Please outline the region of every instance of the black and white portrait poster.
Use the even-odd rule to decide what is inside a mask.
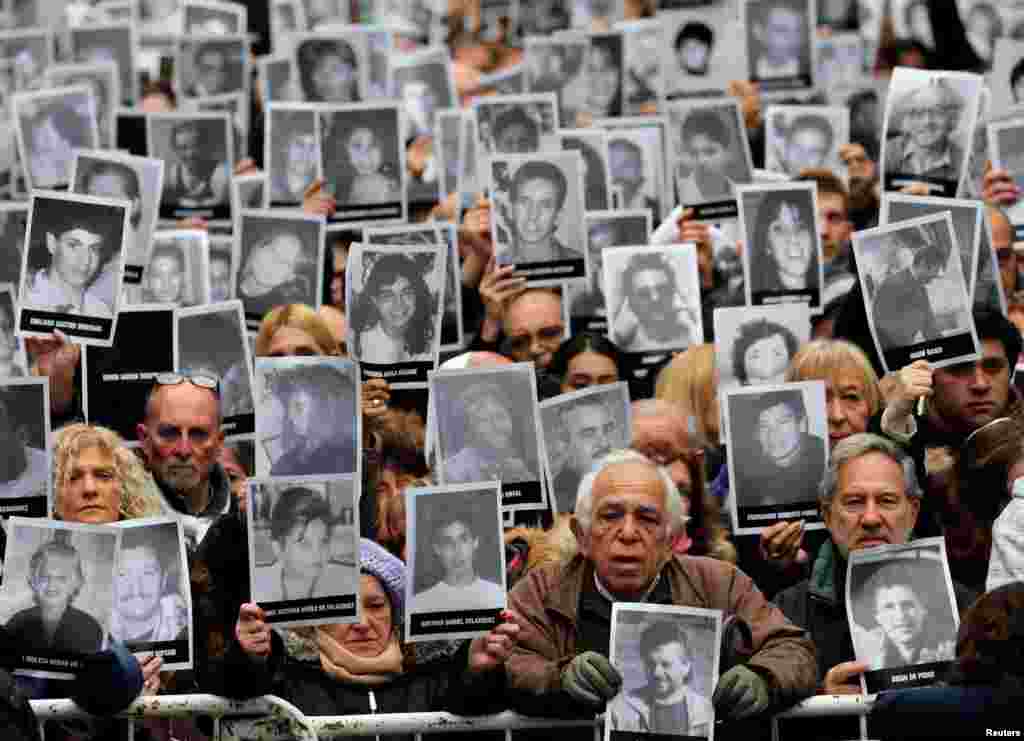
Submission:
[[[252,357],[247,343],[241,303],[235,300],[202,306],[176,309],[174,331],[175,368],[181,375],[202,374],[219,379],[222,428],[227,436],[248,435],[255,431]]]
[[[991,281],[994,260],[985,222],[987,221],[985,204],[979,200],[916,196],[899,193],[884,193],[882,199],[879,217],[880,225],[892,225],[915,218],[949,211],[957,241],[959,260],[972,303],[976,285]],[[988,269],[988,275],[982,275],[982,260]],[[994,309],[1000,310],[998,299]],[[995,280],[1000,281],[997,274]]]
[[[156,223],[159,198],[162,191],[164,164],[163,160],[125,154],[109,150],[81,150],[76,152],[72,165],[70,182],[72,192],[95,196],[128,200],[132,206],[129,221],[130,226],[126,248],[125,286],[138,285],[142,278]]]
[[[116,586],[116,606],[111,619],[110,636],[124,643],[140,660],[150,656],[160,656],[163,661],[162,669],[173,670],[192,669],[193,663],[192,605],[186,545],[180,517],[161,517],[136,519],[119,522],[115,525],[121,532],[121,538]]]
[[[586,38],[589,43],[585,60],[584,78],[586,83],[582,111],[596,118],[622,115],[625,81],[624,58],[624,42],[623,35],[617,31],[586,34]],[[563,123],[568,126],[572,122],[567,118],[563,118]]]
[[[136,425],[156,376],[161,373],[174,372],[174,315],[172,307],[148,306],[125,306],[120,310],[113,342],[110,347],[85,347],[82,354],[82,403],[87,423],[111,428],[127,441],[136,440]]]
[[[367,227],[363,229],[363,242],[368,245],[389,245],[399,247],[410,247],[436,245],[443,245],[447,255],[441,324],[439,353],[461,350],[464,346],[463,334],[461,264],[458,253],[458,232],[456,226],[450,222],[432,221],[393,227]]]
[[[652,215],[649,209],[621,210],[587,211],[584,215],[585,243],[587,254],[587,278],[585,282],[574,281],[565,285],[563,291],[568,296],[572,335],[583,331],[607,331],[607,325],[603,270],[604,248],[649,244],[652,227]]]
[[[126,244],[129,238],[131,201],[48,191],[34,191],[31,196],[22,271],[23,278],[19,294],[18,333],[23,336],[48,336],[57,328],[81,344],[111,345],[122,292]]]
[[[505,564],[502,534],[500,482],[488,481],[445,486],[413,487],[407,490],[406,521],[408,576],[406,582],[405,641],[418,641],[469,638],[485,634],[499,622],[499,613],[506,607]]]
[[[49,28],[19,28],[0,31],[0,56],[13,62],[13,91],[36,90],[42,88],[45,82],[45,72],[54,60],[54,30]]]
[[[350,353],[359,362],[362,379],[383,378],[392,386],[401,387],[409,383],[422,384],[426,382],[428,371],[435,370],[441,335],[441,323],[444,301],[447,250],[440,244],[430,247],[404,246],[400,249],[355,244],[350,247],[346,272],[346,304],[349,335],[347,340]]]
[[[882,690],[931,685],[944,677],[954,660],[959,621],[959,616],[943,537],[917,539],[905,545],[884,545],[852,551],[848,561],[845,599],[856,660],[867,663],[871,668],[860,677],[865,692],[874,694]]]
[[[873,61],[868,55],[868,43],[859,33],[845,32],[826,37],[818,37],[815,41],[817,49],[815,82],[818,89],[824,91],[830,102],[837,101],[837,96],[847,95],[852,89],[862,85],[869,79]],[[819,0],[819,10],[822,4],[826,4],[831,0]]]
[[[29,207],[27,202],[0,202],[0,258],[0,285],[7,284],[14,286],[15,293],[14,297],[17,301],[17,291],[22,282],[23,252],[25,248]]]
[[[361,423],[360,382],[355,361],[334,357],[304,357],[270,358],[256,358],[256,389],[257,407],[256,430],[256,471],[259,476],[297,476],[339,474],[355,474],[358,481],[361,475]]]
[[[773,185],[749,185],[736,187],[741,229],[745,245],[742,255],[745,271],[744,281],[747,304],[752,306],[800,302],[809,303],[813,315],[821,312],[821,291],[824,284],[822,247],[818,225],[817,188],[815,182],[795,182]]]
[[[584,247],[583,215],[584,211],[583,184],[583,160],[579,152],[547,152],[543,155],[494,155],[489,162],[489,191],[492,199],[491,226],[496,265],[515,265],[517,274],[525,277],[528,285],[556,285],[567,279],[584,279],[586,275],[586,251]]]
[[[8,668],[25,675],[69,680],[82,665],[83,658],[107,647],[107,639],[116,602],[116,584],[121,530],[103,525],[90,525],[35,518],[12,517],[7,521],[3,587],[0,591],[0,618],[17,653]]]
[[[476,154],[480,145],[478,141],[476,121],[473,110],[463,111],[462,123],[463,130],[460,140],[460,150],[459,157],[460,167],[457,181],[460,198],[456,200],[456,206],[461,214],[463,199],[472,199],[469,203],[475,202],[475,197],[480,193],[482,188],[481,183],[486,183],[486,174],[482,181],[477,170],[484,169],[477,161]]]
[[[1024,117],[1017,116],[992,122],[987,125],[988,149],[993,168],[1006,170],[1019,188],[1024,181]],[[1024,206],[1019,201],[1003,209],[1015,229],[1015,241],[1019,241],[1024,234]]]
[[[231,116],[233,148],[236,157],[240,160],[248,156],[249,122],[250,101],[248,93],[238,92],[230,92],[217,95],[213,95],[199,98],[185,99],[182,103],[182,110],[189,111],[218,113],[225,112]]]
[[[140,56],[135,24],[130,21],[78,27],[68,30],[71,54],[75,61],[87,63],[113,61],[117,63],[120,76],[120,92],[124,103],[133,103],[138,96],[138,79],[136,60]]]
[[[233,237],[220,235],[211,235],[209,252],[211,303],[221,302],[235,297],[234,292],[234,266],[236,262],[233,253]]]
[[[607,210],[611,208],[611,184],[608,167],[609,153],[607,132],[601,129],[590,128],[586,129],[561,129],[556,132],[561,151],[578,151],[583,159],[583,179],[584,207],[587,212],[594,211]]]
[[[817,25],[828,29],[833,37],[841,35],[845,32],[853,32],[858,31],[860,27],[861,13],[859,0],[818,0],[817,19]],[[866,10],[863,14],[868,20],[869,14]]]
[[[289,39],[297,68],[301,99],[310,102],[344,104],[365,100],[369,76],[368,37],[366,33],[354,30],[346,32],[335,31],[330,32],[291,34]]]
[[[557,98],[554,92],[513,95],[495,95],[477,99],[472,102],[472,112],[476,135],[473,152],[463,152],[463,160],[470,168],[476,163],[477,187],[488,182],[489,174],[487,164],[490,157],[497,155],[534,154],[540,152],[555,152],[559,149],[555,133],[560,126]]]
[[[321,150],[321,129],[316,113],[317,103],[277,103],[271,102],[267,106],[264,118],[263,157],[270,185],[268,206],[272,208],[278,207],[299,208],[306,190],[319,177],[323,177]]]
[[[880,158],[883,191],[899,190],[913,183],[924,183],[930,195],[955,197],[964,178],[978,113],[983,77],[969,73],[925,70],[899,67],[893,73],[886,102]]]
[[[290,56],[265,56],[256,59],[257,73],[257,88],[262,99],[266,103],[295,101],[300,99],[300,95],[294,58]]]
[[[51,473],[52,445],[50,427],[49,387],[46,379],[38,377],[0,378],[0,435],[7,453],[0,479],[0,516],[48,517],[52,498],[52,478]]]
[[[350,474],[293,477],[251,478],[248,483],[246,516],[248,532],[251,601],[258,603],[265,613],[267,622],[277,627],[357,622],[359,618],[359,552],[358,491],[355,477]]]
[[[446,109],[459,105],[448,50],[442,47],[433,47],[410,53],[392,55],[388,60],[389,88],[397,98],[401,100],[404,108],[406,128],[405,140],[409,140],[421,136],[430,136],[433,132],[436,112]]]
[[[235,296],[242,301],[248,326],[256,330],[264,315],[273,308],[284,304],[301,303],[318,308],[322,294],[324,242],[324,218],[297,211],[245,210],[238,216],[239,230],[235,237],[234,256],[238,267],[235,283]]]
[[[609,247],[603,250],[603,275],[609,338],[624,352],[636,354],[686,349],[703,341],[702,319],[696,247],[691,244],[678,245]]]
[[[524,44],[525,89],[529,93],[553,93],[557,97],[560,123],[566,126],[576,126],[577,114],[586,110],[588,88],[587,61],[589,46],[588,39],[575,33],[556,37],[528,37]]]
[[[731,389],[784,383],[786,372],[797,350],[810,340],[811,328],[809,304],[805,303],[791,303],[771,306],[740,306],[715,308],[713,314],[715,354],[715,365],[718,375],[718,389],[720,396]],[[728,424],[728,420],[723,413],[721,423],[723,431]]]
[[[740,0],[740,23],[746,29],[747,79],[759,84],[760,90],[767,94],[808,90],[814,87],[816,21],[817,17],[817,0]]]
[[[197,306],[211,302],[209,258],[209,232],[204,229],[172,229],[155,232],[141,283],[136,286],[126,286],[125,293],[129,304],[156,304],[180,307]]]
[[[935,367],[976,360],[980,347],[972,317],[968,290],[961,263],[952,218],[948,211],[854,233],[852,242],[862,287],[867,316],[877,351],[886,372],[895,371],[918,359],[927,359]]]
[[[605,741],[637,741],[646,737],[667,741],[709,741],[714,738],[715,718],[712,697],[718,681],[722,627],[722,611],[711,609],[637,603],[612,603],[609,658],[624,679],[621,691],[607,704],[604,737]]]
[[[184,98],[200,98],[235,92],[247,92],[249,84],[249,38],[244,34],[235,36],[219,34],[190,34],[179,39],[175,62],[176,88]]]
[[[623,101],[623,114],[627,116],[645,115],[649,113],[649,109],[663,97],[664,83],[661,54],[666,30],[660,18],[647,18],[640,20],[632,20],[616,24],[615,30],[622,33],[624,74]]]
[[[120,85],[121,81],[116,61],[112,60],[87,64],[66,64],[52,65],[46,72],[46,82],[53,87],[71,86],[84,84],[92,88],[95,105],[98,129],[99,147],[107,149],[114,147],[114,134],[115,112],[121,105]]]
[[[292,34],[308,30],[309,26],[306,19],[305,4],[300,0],[270,0],[270,24],[271,46],[275,53],[280,53],[282,49],[287,43],[287,37]]]
[[[686,207],[694,207],[695,219],[716,222],[735,217],[737,213],[734,185],[752,183],[753,169],[750,147],[738,102],[734,100],[710,102],[675,101],[668,104],[668,115],[674,154],[673,173],[676,191],[680,202]]]
[[[999,115],[1007,112],[1017,105],[1024,104],[1024,40],[1005,37],[996,39],[993,60],[987,83],[992,96],[990,112]]]
[[[669,159],[669,141],[668,120],[662,116],[638,116],[632,117],[598,119],[593,124],[604,128],[608,133],[609,163],[608,167],[613,191],[612,208],[621,209],[651,209],[654,223],[660,223],[662,218],[671,210]]]
[[[536,380],[532,363],[515,363],[492,368],[435,371],[429,375],[429,397],[436,421],[435,443],[441,484],[454,484],[498,480],[502,483],[502,507],[518,509],[542,509],[546,507],[541,466],[544,460],[537,402]]]
[[[742,535],[760,533],[764,527],[786,520],[802,519],[807,529],[822,528],[818,506],[819,487],[828,467],[829,454],[827,417],[824,382],[819,380],[736,388],[726,391],[723,397],[723,413],[727,421],[725,433],[731,453],[728,461],[732,495],[728,503],[734,533]]]
[[[247,29],[247,7],[239,3],[216,0],[182,0],[184,31],[185,35],[206,34],[218,34],[223,35],[245,33]]]
[[[27,376],[30,368],[24,344],[15,333],[17,283],[0,283],[0,378]]]
[[[435,165],[437,169],[438,200],[443,202],[449,195],[458,191],[458,175],[462,165],[460,160],[463,113],[460,108],[436,111],[433,136]]]
[[[405,221],[407,214],[405,148],[402,137],[403,117],[401,106],[398,102],[377,102],[372,103],[322,107],[319,114],[322,173],[327,191],[335,197],[337,206],[332,221],[346,223],[375,222],[392,223]]]
[[[621,381],[611,384],[598,385],[559,395],[540,402],[540,414],[546,454],[546,469],[551,508],[555,514],[574,513],[580,483],[596,462],[611,451],[630,447],[632,437],[630,396],[627,382]]]
[[[155,113],[147,115],[147,150],[151,156],[165,161],[163,188],[160,204],[159,215],[161,219],[178,220],[194,216],[210,220],[230,223],[230,180],[235,159],[232,119],[229,113]]]
[[[662,67],[665,71],[665,95],[666,99],[724,96],[729,82],[736,77],[736,70],[746,68],[744,57],[746,50],[733,3],[720,3],[689,10],[659,13],[658,18],[665,26],[662,49]]]
[[[845,107],[808,105],[810,106],[769,105],[765,111],[765,168],[795,178],[805,169],[828,169],[838,173],[845,173],[845,167],[839,156],[839,147],[850,142],[849,110]]]
[[[49,189],[64,188],[69,185],[72,162],[76,149],[95,149],[100,146],[96,112],[96,103],[91,86],[80,84],[34,92],[18,93],[10,97],[11,113],[14,119],[18,154],[29,189]]]

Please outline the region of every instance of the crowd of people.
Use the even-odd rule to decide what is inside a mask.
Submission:
[[[11,588],[31,599],[0,628],[0,658],[26,650],[92,653],[110,644],[107,684],[84,671],[77,682],[21,675],[0,685],[0,704],[70,696],[99,715],[115,712],[135,696],[208,692],[233,698],[276,694],[309,716],[439,711],[476,715],[507,710],[545,718],[604,717],[614,732],[766,738],[767,718],[815,694],[862,695],[864,675],[887,667],[942,664],[932,686],[879,694],[868,725],[877,738],[953,738],[1021,728],[1011,709],[1024,695],[1024,582],[993,585],[988,566],[995,522],[1024,472],[1024,406],[1014,372],[1023,364],[1024,294],[1010,213],[1024,195],[1012,173],[989,162],[960,179],[961,146],[950,138],[966,102],[946,77],[899,97],[888,142],[879,117],[853,110],[866,96],[885,109],[884,83],[897,67],[984,74],[998,45],[978,28],[986,3],[902,2],[906,17],[888,17],[872,3],[818,0],[818,20],[798,0],[748,0],[732,28],[691,20],[659,48],[628,23],[656,23],[674,8],[729,3],[520,1],[515,17],[495,12],[490,3],[450,0],[445,17],[419,2],[305,8],[324,25],[294,48],[293,101],[355,106],[351,117],[313,107],[283,112],[263,157],[270,84],[241,82],[272,52],[298,3],[244,0],[253,59],[238,60],[234,43],[188,42],[191,80],[142,69],[136,113],[158,117],[239,87],[251,92],[240,138],[191,120],[168,125],[162,195],[124,168],[86,169],[83,193],[129,197],[130,245],[122,245],[120,225],[88,228],[73,204],[50,201],[42,242],[8,224],[0,238],[5,261],[27,260],[20,293],[0,309],[0,363],[9,378],[46,377],[52,445],[28,434],[13,396],[0,391],[0,499],[40,494],[52,449],[50,520],[96,526],[160,516],[180,523],[187,555],[179,567],[170,537],[124,536],[109,629],[84,608],[93,574],[81,545],[60,535],[38,546]],[[522,442],[518,387],[487,375],[446,394],[443,410],[422,390],[363,376],[354,416],[342,377],[322,366],[280,371],[275,382],[283,420],[274,440],[234,435],[223,423],[262,403],[252,367],[199,342],[172,372],[156,374],[143,406],[131,411],[133,440],[85,420],[83,348],[61,331],[16,337],[18,301],[109,319],[125,306],[112,296],[117,247],[148,258],[138,289],[142,303],[193,307],[242,298],[254,358],[347,357],[384,367],[426,362],[444,374],[529,363],[539,410],[556,403],[546,461]],[[258,204],[333,221],[346,209],[402,202],[409,224],[453,225],[455,274],[442,298],[400,238],[367,264],[352,306],[349,249],[369,223],[327,228],[319,253],[296,234],[260,227],[229,251],[201,209],[230,202],[233,179],[266,176]],[[966,308],[977,351],[951,364],[918,358],[892,368],[890,348],[917,347],[953,331],[940,286],[962,254],[925,226],[896,233],[884,276],[857,265],[855,235],[880,224],[885,190],[926,197],[950,177],[963,180],[956,204],[977,203],[982,229]],[[502,575],[483,563],[488,540],[477,511],[451,502],[414,541],[407,517],[410,490],[495,479],[507,485],[546,479],[545,507],[503,511]],[[359,93],[388,81],[370,68],[375,52],[341,23],[385,19],[393,54],[447,43],[447,68],[418,79],[416,65],[396,65],[406,137],[381,125]],[[862,603],[848,604],[847,568],[869,548],[912,544],[923,537],[942,542],[960,629],[943,627],[919,569],[879,570],[864,582]],[[476,110],[482,131],[460,142],[456,174],[441,138],[443,105],[471,112],[516,74],[533,81],[514,92],[555,92],[565,151],[579,151],[580,182],[568,182],[541,105]],[[861,89],[838,104],[828,90],[777,88],[807,76],[808,43],[852,33],[874,45]],[[637,670],[614,660],[615,615],[634,605],[719,610],[724,624],[722,646],[701,646],[675,622],[652,620],[636,633]],[[277,628],[253,594],[311,598],[344,584],[358,595],[358,621]],[[30,125],[40,143],[11,164],[11,202],[21,167],[36,187],[67,183],[73,148],[52,117]],[[474,638],[407,641],[407,612],[484,608],[505,605]],[[681,117],[663,115],[670,96],[715,86],[729,34],[748,43],[749,65],[732,68],[717,105]],[[803,333],[784,318],[740,319],[728,348],[716,334],[718,310],[793,302],[804,301]],[[762,197],[746,231],[700,211],[735,199],[737,184],[800,185]],[[358,533],[322,491],[293,477],[336,472],[355,475]],[[201,741],[212,731],[204,718],[140,722],[135,738]],[[125,723],[98,717],[91,723],[47,723],[48,738],[126,739]],[[557,287],[517,272],[517,265],[578,262],[589,249],[585,275]],[[576,59],[557,45],[532,55],[525,37],[558,38],[573,20],[569,6],[588,8]],[[782,515],[765,527],[737,527],[736,508],[770,509],[790,500],[811,503],[815,517]],[[855,737],[857,723],[833,717],[783,723],[783,731],[819,739]],[[192,635],[192,669],[167,671],[160,655],[121,647],[173,640]],[[484,147],[518,167],[488,198]],[[146,25],[182,23],[179,4],[140,1]],[[164,227],[193,231],[149,246],[139,215],[158,211]],[[820,107],[771,124],[762,115],[770,102]],[[274,453],[260,482],[284,479],[277,489],[247,488],[264,445]],[[436,559],[432,579],[412,589],[412,558]],[[442,450],[452,416],[464,421],[458,447]],[[845,142],[829,117],[844,105],[851,115]],[[709,688],[700,683],[707,652],[720,657]],[[642,116],[669,130],[647,147]],[[664,247],[610,260],[602,248]],[[614,383],[627,389],[621,400],[586,393]],[[558,735],[592,739],[590,728],[566,728]],[[11,91],[46,90],[44,82],[22,81]],[[658,83],[649,66],[661,55],[666,78]],[[890,187],[882,173],[921,178]],[[823,388],[823,413],[803,388]],[[102,18],[104,2],[75,12]],[[252,519],[268,525],[256,544]]]

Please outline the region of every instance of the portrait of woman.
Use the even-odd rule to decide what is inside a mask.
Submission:
[[[758,209],[753,231],[748,233],[751,265],[750,282],[755,305],[759,303],[759,295],[798,292],[812,294],[811,306],[818,305],[819,263],[816,257],[816,229],[812,200],[801,193],[770,191],[765,193]]]
[[[380,114],[390,112],[366,111],[355,113],[337,114],[329,125],[331,130],[324,135],[324,140],[331,143],[325,147],[324,177],[334,184],[334,193],[339,203],[349,206],[372,205],[401,200],[397,131],[390,131]]]
[[[278,305],[293,303],[315,303],[317,265],[315,249],[308,249],[300,235],[291,226],[280,226],[262,234],[254,226],[248,235],[243,232],[243,237],[255,234],[257,238],[247,250],[243,250],[244,257],[238,280],[237,294],[243,301],[247,314],[263,314]]]
[[[609,117],[622,115],[622,41],[619,35],[593,36],[586,58],[586,74],[588,82],[588,89],[585,108],[595,117]]]
[[[429,360],[434,346],[435,329],[438,301],[423,278],[433,270],[433,263],[425,264],[424,256],[416,256],[395,252],[370,254],[364,257],[365,283],[350,313],[350,320],[355,336],[356,357],[363,361],[373,363],[393,363]]]
[[[320,152],[316,135],[316,114],[312,111],[274,111],[271,120],[271,149],[270,178],[271,190],[270,197],[272,205],[294,205],[301,204],[306,190],[317,177],[317,167],[320,160]]]
[[[301,87],[305,100],[311,102],[328,102],[341,103],[359,101],[359,62],[353,47],[347,42],[340,39],[322,39],[314,38],[305,40],[299,43],[296,52]]]
[[[183,246],[172,241],[154,246],[148,267],[145,271],[143,281],[143,303],[162,303],[180,305],[187,305],[192,303],[188,298],[186,274],[188,266]]]

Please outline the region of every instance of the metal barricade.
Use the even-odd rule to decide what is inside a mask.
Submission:
[[[367,737],[392,734],[450,733],[484,731],[594,726],[595,741],[601,738],[601,719],[558,720],[525,716],[508,711],[494,715],[466,717],[443,712],[413,713],[391,713],[337,716],[307,716],[292,704],[280,698],[268,695],[243,702],[208,694],[146,696],[137,700],[117,717],[134,721],[144,718],[183,718],[206,716],[213,718],[215,739],[219,736],[219,720],[232,717],[263,716],[250,725],[255,739],[279,739],[284,734],[300,741],[312,741],[348,737]],[[862,738],[866,738],[866,718],[875,696],[837,696],[814,696],[772,718],[772,741],[779,741],[778,719],[860,715]],[[63,719],[88,718],[88,714],[69,699],[32,700],[31,705],[39,721]]]

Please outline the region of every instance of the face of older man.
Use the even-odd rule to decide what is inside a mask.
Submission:
[[[617,428],[616,419],[603,404],[583,404],[568,410],[565,415],[565,423],[569,441],[572,464],[577,471],[586,471],[597,459],[611,451]]]
[[[897,462],[883,453],[875,451],[848,461],[841,466],[838,473],[837,491],[830,506],[823,510],[823,519],[834,543],[844,552],[880,545],[905,543],[916,522],[920,501],[907,495],[903,470]]]
[[[915,145],[922,148],[933,149],[945,147],[954,119],[954,111],[939,88],[935,86],[928,86],[917,93],[911,100],[905,112],[905,129]]]
[[[650,585],[671,553],[671,540],[664,485],[653,466],[640,462],[629,462],[608,466],[595,479],[592,494],[592,518],[589,532],[577,531],[581,552],[592,561],[597,575],[603,586],[620,599],[638,599]]]

